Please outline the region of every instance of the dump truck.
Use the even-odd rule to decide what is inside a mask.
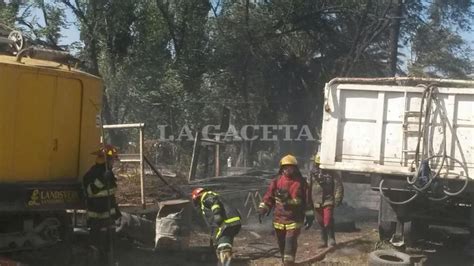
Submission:
[[[380,193],[379,218],[379,234],[381,239],[390,240],[392,244],[400,246],[410,244],[423,236],[431,225],[464,227],[474,233],[474,208],[472,208],[474,193],[472,178],[474,171],[474,81],[407,77],[395,77],[391,78],[336,78],[327,83],[324,90],[324,102],[322,119],[321,162],[321,168],[340,174],[345,182],[365,183],[370,184],[372,189]]]
[[[33,47],[23,48],[24,42],[20,32],[15,32],[6,37],[0,37],[0,252],[35,248],[53,244],[71,230],[71,220],[65,210],[83,208],[81,178],[94,162],[94,157],[90,153],[97,148],[100,138],[100,130],[96,125],[96,118],[100,112],[103,84],[100,78],[75,69],[68,65],[71,56],[63,52]]]

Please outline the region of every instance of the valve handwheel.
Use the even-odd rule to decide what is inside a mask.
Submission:
[[[18,31],[11,31],[8,37],[13,43],[9,45],[17,52],[19,52],[22,48],[23,50],[24,43],[24,39],[22,33]]]

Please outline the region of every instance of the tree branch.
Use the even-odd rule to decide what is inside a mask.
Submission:
[[[168,31],[173,42],[176,55],[178,56],[181,52],[180,48],[180,44],[176,35],[176,27],[170,16],[169,9],[169,5],[167,8],[162,2],[162,0],[156,0],[157,6],[161,13],[168,27]]]

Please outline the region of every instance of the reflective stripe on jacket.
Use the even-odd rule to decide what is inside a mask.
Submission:
[[[299,176],[295,177],[290,177],[283,175],[281,175],[274,179],[273,179],[268,188],[259,207],[269,210],[274,208],[274,224],[281,224],[285,225],[290,224],[299,224],[303,223],[306,211],[312,211],[313,207],[310,190],[306,181],[303,177]]]
[[[84,177],[83,182],[84,188],[86,192],[88,198],[105,197],[114,196],[116,191],[116,179],[112,171],[106,171],[105,164],[95,164],[88,172]]]
[[[87,213],[88,218],[105,219],[113,216],[116,214],[116,210],[117,209],[113,208],[108,211],[104,212],[96,212],[88,210]]]
[[[225,228],[236,225],[240,225],[241,223],[241,218],[239,217],[232,217],[232,218],[224,220],[223,225],[219,226],[216,233],[215,238],[216,239],[220,238],[222,233]]]
[[[108,189],[103,189],[96,193],[93,193],[91,188],[92,187],[88,186],[87,191],[87,195],[89,198],[104,197],[114,196],[116,192],[116,188],[112,188],[107,190]]]
[[[273,221],[273,225],[275,229],[282,230],[289,230],[301,228],[302,224],[303,223],[293,223],[285,224],[274,222]]]
[[[233,226],[241,226],[241,218],[239,212],[234,208],[228,204],[216,193],[212,191],[207,191],[202,194],[200,201],[200,205],[201,209],[203,215],[211,226],[212,227],[216,228],[214,236],[215,240],[219,239],[222,235],[226,228]]]
[[[106,219],[113,218],[113,221],[121,215],[115,200],[116,184],[116,180],[112,171],[106,171],[105,164],[94,164],[85,175],[83,179],[83,186],[87,199],[87,211],[89,219]]]

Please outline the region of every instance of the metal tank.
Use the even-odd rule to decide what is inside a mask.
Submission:
[[[66,214],[66,209],[80,207],[82,203],[81,178],[94,162],[94,156],[89,154],[98,147],[100,137],[100,130],[96,125],[96,117],[100,113],[103,84],[100,78],[75,69],[71,67],[71,56],[61,52],[32,47],[23,49],[23,40],[13,43],[10,39],[0,36],[0,252],[36,247],[53,243],[58,240],[59,235],[66,230],[69,219]],[[14,34],[16,42],[22,35]]]

